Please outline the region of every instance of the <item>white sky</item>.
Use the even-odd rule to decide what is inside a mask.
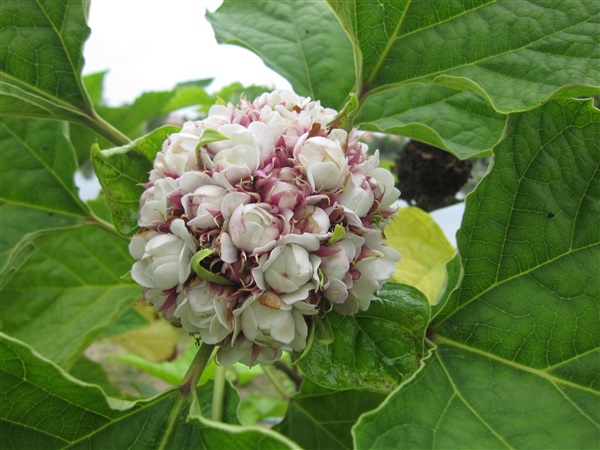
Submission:
[[[178,83],[197,79],[215,78],[208,91],[213,92],[233,82],[240,82],[244,85],[259,84],[279,89],[292,89],[286,80],[264,65],[259,57],[247,50],[236,46],[217,44],[211,27],[204,16],[205,10],[215,11],[223,0],[91,0],[89,22],[92,32],[84,48],[85,65],[84,74],[107,70],[104,95],[106,102],[112,106],[130,103],[143,92],[157,90],[170,90]],[[464,204],[459,204],[433,213],[434,218],[441,226],[450,242],[455,245],[454,233],[459,226]],[[95,180],[85,180],[79,175],[75,181],[82,189],[80,193],[84,199],[93,198],[98,194],[99,186]]]
[[[91,0],[89,23],[92,32],[84,48],[85,65],[84,75],[109,69],[105,79],[105,97],[108,104],[114,106],[131,102],[142,92],[156,90],[170,90],[179,82],[208,78],[215,79],[208,89],[213,92],[226,85],[238,81],[245,85],[260,84],[279,89],[292,89],[287,81],[264,65],[258,56],[248,50],[232,45],[218,45],[210,25],[204,16],[205,10],[215,11],[222,0]]]

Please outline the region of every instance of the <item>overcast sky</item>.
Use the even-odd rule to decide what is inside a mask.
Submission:
[[[180,82],[205,78],[215,78],[209,89],[213,91],[238,80],[244,85],[261,84],[280,89],[291,89],[288,82],[263,64],[259,57],[247,50],[236,46],[217,44],[211,27],[204,17],[205,10],[215,11],[222,0],[96,0],[91,2],[89,22],[92,32],[84,48],[85,65],[84,74],[110,70],[105,79],[105,97],[109,105],[115,106],[124,103],[129,103],[142,92],[154,90],[169,90]]]

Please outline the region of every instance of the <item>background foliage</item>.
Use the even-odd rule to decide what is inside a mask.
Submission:
[[[587,97],[598,93],[600,3],[589,1],[386,1],[270,2],[226,0],[216,12],[207,14],[219,41],[245,46],[290,81],[296,92],[343,111],[342,122],[362,129],[401,135],[439,146],[462,158],[492,154],[491,168],[467,200],[455,256],[428,215],[409,207],[389,229],[389,241],[404,253],[393,281],[386,285],[370,309],[354,317],[330,316],[296,366],[280,368],[305,379],[300,387],[270,370],[229,368],[226,381],[209,365],[198,388],[188,394],[178,387],[193,356],[193,347],[173,362],[165,362],[179,337],[151,312],[133,305],[142,292],[127,274],[131,264],[126,238],[136,231],[137,198],[160,142],[175,128],[158,128],[167,113],[193,105],[201,115],[218,98],[235,101],[244,90],[250,99],[264,88],[233,85],[217,93],[209,93],[210,79],[184,83],[167,92],[145,93],[132,104],[113,109],[102,104],[103,73],[81,78],[83,46],[88,35],[88,1],[2,0],[0,20],[0,185],[1,357],[0,382],[1,418],[0,438],[7,448],[122,447],[165,448],[515,448],[594,448],[599,441],[599,403],[600,197],[600,114]],[[91,343],[114,340],[145,358],[130,354],[119,357],[168,383],[159,392],[139,383],[133,392],[106,376],[103,368],[88,359]],[[73,181],[74,172],[90,166],[90,156],[104,190],[98,200],[83,202]],[[247,382],[266,378],[275,381],[280,397],[245,395]],[[257,419],[285,415],[274,429],[252,426]]]

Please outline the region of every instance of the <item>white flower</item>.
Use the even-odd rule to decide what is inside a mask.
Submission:
[[[178,306],[174,313],[175,317],[180,318],[182,327],[190,333],[199,333],[202,341],[208,344],[217,344],[226,338],[232,331],[231,304],[224,299],[233,292],[231,288],[217,285],[197,278],[180,293],[177,300]]]
[[[233,244],[239,249],[252,254],[267,251],[274,246],[281,233],[282,226],[281,220],[269,212],[271,207],[266,204],[240,204],[233,212],[229,220],[227,229]]]
[[[323,293],[327,299],[333,303],[344,303],[348,296],[348,291],[352,286],[353,282],[350,267],[351,263],[359,254],[361,248],[365,241],[362,237],[350,232],[346,232],[344,238],[332,245],[322,247],[317,254],[320,256],[321,262],[320,268],[324,276]]]
[[[365,237],[365,244],[361,250],[361,254],[352,271],[355,274],[352,287],[349,291],[348,299],[342,304],[335,304],[334,309],[341,314],[354,314],[359,310],[367,310],[371,301],[374,297],[375,292],[395,273],[395,263],[400,260],[400,254],[395,250],[385,245],[385,241],[381,230],[369,230]]]
[[[312,205],[306,205],[301,208],[296,209],[293,216],[295,229],[305,233],[311,233],[320,238],[326,238],[329,234],[330,223],[329,216],[323,209]]]
[[[214,154],[213,161],[216,171],[221,172],[231,184],[236,184],[243,178],[251,175],[260,165],[261,161],[265,160],[274,151],[274,138],[268,126],[259,122],[253,122],[247,129],[239,124],[229,124],[219,127],[217,131],[230,138],[214,142],[207,145],[210,152]]]
[[[297,244],[289,244],[276,247],[268,254],[263,255],[260,260],[259,266],[251,271],[259,289],[265,290],[270,289],[280,296],[285,303],[289,304],[307,299],[309,292],[317,287],[319,282],[317,270],[321,259],[315,255],[310,255],[305,248]]]
[[[305,319],[300,312],[284,304],[275,293],[267,291],[257,298],[248,299],[241,308],[235,309],[234,314],[240,317],[240,330],[245,338],[253,341],[262,346],[280,348],[289,351],[300,351],[304,349],[308,330]]]
[[[372,173],[372,176],[376,181],[377,186],[374,190],[374,194],[380,203],[379,208],[384,209],[394,205],[400,195],[400,191],[395,186],[395,181],[393,176],[390,171],[382,168],[375,168]]]
[[[130,243],[129,248],[131,255],[138,260],[132,267],[131,275],[134,280],[143,287],[164,290],[172,288],[179,284],[183,284],[189,276],[191,271],[191,259],[196,250],[196,244],[186,228],[183,220],[175,219],[170,226],[172,234],[164,234],[152,231],[140,233],[133,237]]]
[[[153,174],[151,174],[151,181],[156,181],[154,180],[161,177],[157,175],[177,177],[188,171],[197,169],[196,146],[199,141],[199,137],[190,133],[174,133],[167,139],[163,145],[162,151],[157,154],[155,160]]]
[[[172,207],[169,201],[169,196],[176,192],[178,188],[177,181],[169,177],[157,179],[153,185],[144,191],[140,199],[140,207],[138,223],[139,227],[151,227],[166,222],[167,217]]]
[[[215,185],[207,184],[197,188],[193,193],[182,196],[182,204],[186,216],[191,219],[187,225],[194,231],[198,231],[216,228],[219,224],[215,218],[221,214],[221,204],[227,192],[225,188]]]
[[[314,192],[333,192],[338,190],[343,184],[348,172],[348,162],[340,141],[318,136],[307,139],[304,143],[298,142],[299,146],[294,154],[300,164],[303,171],[307,177],[310,185]]]
[[[342,192],[338,195],[338,199],[341,203],[360,217],[363,217],[367,215],[374,203],[374,195],[367,178],[363,173],[352,173],[345,185]]]
[[[277,361],[281,358],[282,352],[281,348],[264,347],[259,345],[254,342],[243,337],[238,337],[234,343],[226,342],[221,345],[217,353],[217,358],[219,363],[224,366],[234,365],[237,361],[251,367],[257,364],[262,364],[266,365],[271,364]]]

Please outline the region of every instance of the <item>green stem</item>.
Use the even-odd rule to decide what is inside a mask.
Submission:
[[[214,384],[213,390],[212,413],[211,417],[213,421],[220,422],[222,421],[223,411],[224,395],[225,379],[226,367],[217,364],[216,368]]]
[[[290,397],[282,385],[280,384],[272,370],[271,367],[267,366],[262,366],[263,371],[274,387],[277,391],[284,399],[288,400],[291,398]]]
[[[94,214],[93,213],[87,218],[86,222],[95,225],[104,230],[116,235],[120,237],[122,237],[117,231],[112,223],[110,223],[100,218]]]
[[[132,141],[128,137],[105,120],[94,111],[93,111],[87,115],[84,124],[93,130],[116,146],[123,146],[128,144]]]
[[[182,396],[187,396],[195,389],[202,374],[209,361],[215,348],[215,345],[210,345],[203,343],[198,350],[191,365],[179,386]]]

